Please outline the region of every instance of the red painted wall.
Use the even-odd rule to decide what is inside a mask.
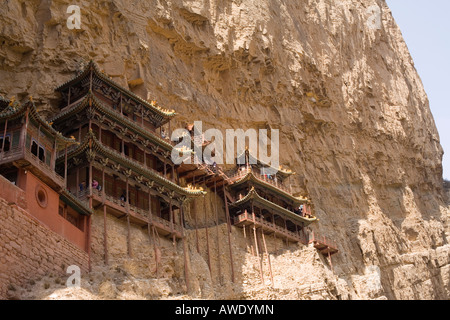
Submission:
[[[25,192],[26,201],[29,213],[52,230],[70,241],[82,250],[86,250],[86,234],[68,221],[59,215],[59,205],[60,203],[59,194],[43,183],[35,176],[30,171],[26,172],[20,169],[19,174],[19,187],[23,189]],[[46,200],[44,206],[40,202],[38,198],[38,190],[42,190],[46,196]]]

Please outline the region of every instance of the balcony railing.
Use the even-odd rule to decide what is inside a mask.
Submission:
[[[319,234],[315,232],[311,232],[309,235],[309,243],[317,243],[324,246],[335,249],[337,250],[337,246],[336,242],[326,238],[326,237]]]
[[[171,230],[173,224],[169,221],[152,214],[147,210],[142,209],[132,205],[128,204],[129,211],[132,213],[138,214],[146,218],[151,222],[161,225],[167,230]],[[101,198],[105,195],[105,200],[110,203],[115,205],[117,207],[123,207],[123,211],[125,212],[127,207],[127,203],[118,198],[107,194],[103,194],[103,192],[97,189],[92,190],[94,196]],[[79,193],[79,199],[83,201],[88,201],[89,197],[89,190],[85,190]],[[174,223],[173,226],[174,230],[181,234],[183,233],[183,227]]]
[[[36,167],[46,174],[51,178],[59,185],[64,186],[65,184],[65,179],[56,173],[53,168],[52,168],[42,161],[35,155],[31,153],[32,152],[27,149],[25,151],[25,156],[26,160],[33,164]]]
[[[23,148],[17,147],[16,148],[10,149],[10,150],[3,153],[0,153],[0,162],[6,163],[20,158],[23,157],[24,151],[23,153]]]
[[[0,163],[5,163],[23,159],[27,161],[40,171],[47,176],[52,180],[59,186],[64,186],[65,182],[64,178],[57,174],[52,167],[48,165],[44,162],[39,159],[36,155],[32,154],[30,150],[19,147],[16,147],[4,153],[0,153]]]
[[[306,238],[298,232],[293,232],[283,227],[277,225],[271,222],[259,217],[253,217],[253,215],[245,213],[235,217],[234,221],[235,225],[239,224],[246,221],[252,222],[258,224],[264,228],[264,229],[269,230],[296,240],[306,245],[308,242]]]

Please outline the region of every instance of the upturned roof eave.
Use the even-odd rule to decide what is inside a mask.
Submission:
[[[232,207],[236,207],[251,201],[256,201],[260,203],[279,211],[293,220],[300,222],[305,223],[305,226],[309,225],[317,221],[317,218],[308,218],[297,215],[294,213],[270,201],[265,199],[258,194],[255,189],[252,189],[245,197],[241,199],[230,205]]]
[[[37,122],[41,125],[52,135],[61,143],[58,144],[64,146],[70,145],[74,145],[78,143],[71,139],[64,137],[61,133],[57,131],[46,121],[38,114],[36,107],[33,101],[31,100],[19,106],[18,108],[1,112],[0,113],[0,119],[14,119],[18,117],[24,116],[24,115],[29,107],[29,116],[33,118]]]
[[[89,99],[92,98],[93,106],[98,108],[102,113],[106,114],[115,121],[119,122],[123,122],[129,127],[131,127],[134,132],[140,134],[144,137],[156,143],[167,151],[173,151],[173,146],[169,143],[153,134],[153,133],[147,131],[138,126],[131,121],[123,117],[121,117],[115,112],[106,107],[91,91],[85,98],[76,105],[62,113],[54,117],[51,121],[54,122],[61,122],[66,118],[71,116],[77,113],[85,108],[89,106]]]
[[[172,119],[178,114],[175,112],[166,112],[159,109],[147,101],[138,96],[132,92],[124,88],[108,77],[104,73],[100,71],[96,63],[91,60],[89,64],[84,71],[77,75],[72,79],[66,82],[55,89],[58,93],[67,89],[71,86],[77,83],[90,74],[91,70],[99,78],[122,93],[128,96],[136,102],[144,105],[147,109],[156,113],[167,119]]]
[[[298,198],[287,192],[273,185],[262,180],[257,178],[253,173],[254,172],[250,171],[240,179],[231,184],[230,183],[230,188],[233,188],[251,180],[253,182],[270,189],[290,200],[294,202],[294,204],[298,204],[307,203],[310,201],[308,199],[304,199]]]
[[[99,152],[103,155],[116,161],[128,168],[130,168],[135,172],[142,174],[151,180],[161,184],[171,190],[176,191],[185,196],[194,197],[202,196],[206,194],[206,192],[200,190],[196,191],[189,190],[180,186],[165,178],[144,168],[138,166],[128,159],[120,154],[111,151],[104,147],[97,139],[91,131],[80,146],[68,154],[68,159],[75,157],[84,152],[90,148],[95,150]],[[65,159],[65,155],[61,156],[57,159],[57,163],[61,163]],[[92,145],[90,145],[90,141],[92,141]]]

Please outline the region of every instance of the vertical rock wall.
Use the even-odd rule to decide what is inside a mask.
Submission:
[[[448,210],[442,187],[442,149],[427,97],[406,45],[385,1],[330,0],[274,1],[245,0],[219,1],[148,0],[78,1],[82,9],[81,30],[69,30],[66,26],[68,0],[6,1],[0,9],[0,92],[21,99],[31,93],[45,115],[55,113],[58,98],[53,89],[59,84],[71,78],[82,63],[92,58],[116,81],[144,97],[158,100],[161,105],[179,112],[178,125],[202,119],[205,128],[271,128],[281,130],[281,162],[298,173],[291,181],[293,189],[311,197],[320,221],[315,228],[339,243],[340,253],[334,259],[335,287],[345,293],[341,297],[356,298],[361,297],[399,299],[424,298],[449,299],[449,235]],[[380,25],[372,14],[378,8],[381,13]]]

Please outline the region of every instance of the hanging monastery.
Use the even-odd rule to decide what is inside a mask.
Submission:
[[[336,245],[328,239],[312,232],[309,226],[319,221],[314,217],[311,200],[294,196],[287,183],[293,172],[281,168],[275,176],[263,175],[268,165],[258,160],[248,149],[236,158],[236,168],[225,173],[222,168],[204,163],[175,165],[170,158],[176,142],[169,141],[172,132],[171,123],[177,113],[159,107],[156,102],[149,102],[116,84],[100,70],[94,62],[90,62],[75,78],[56,89],[61,97],[59,114],[48,121],[42,119],[31,97],[24,104],[0,97],[0,155],[1,193],[10,206],[20,209],[29,216],[27,221],[36,232],[31,237],[41,234],[57,234],[56,248],[44,243],[48,254],[55,254],[55,260],[66,265],[73,263],[80,265],[86,273],[92,268],[93,260],[110,263],[110,256],[108,219],[113,218],[124,222],[127,229],[127,254],[133,258],[132,235],[138,229],[145,230],[157,253],[160,239],[166,238],[175,244],[182,243],[185,267],[184,281],[189,289],[189,277],[186,269],[187,257],[186,230],[195,231],[195,247],[200,251],[198,230],[202,224],[202,216],[191,212],[193,208],[206,207],[206,194],[211,194],[223,204],[224,217],[219,217],[217,206],[213,207],[216,224],[227,223],[228,242],[221,245],[231,261],[231,277],[222,281],[235,281],[236,266],[233,257],[231,232],[234,227],[253,243],[254,254],[261,257],[267,249],[266,237],[275,237],[288,243],[300,243],[313,246],[331,262],[331,257],[338,252]],[[27,277],[12,269],[18,258],[11,255],[3,266],[7,278],[0,278],[0,296],[5,295],[6,287],[12,283],[18,284]],[[206,260],[211,271],[211,250],[206,226]],[[103,239],[102,249],[92,252],[92,238]],[[32,253],[40,243],[35,240],[29,245]],[[164,259],[156,262],[156,268],[163,267]],[[195,218],[186,219],[186,210]],[[264,284],[261,260],[260,269],[261,280]],[[56,258],[57,250],[64,251]]]

